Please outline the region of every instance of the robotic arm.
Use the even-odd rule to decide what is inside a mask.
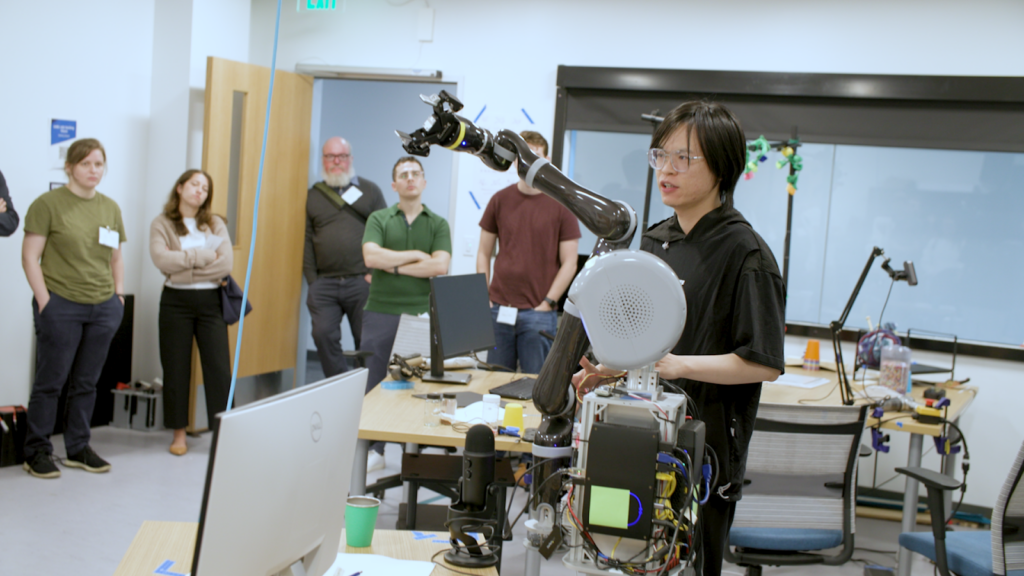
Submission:
[[[515,161],[519,175],[529,186],[538,188],[570,210],[597,236],[615,247],[628,246],[636,230],[636,215],[634,210],[625,203],[613,201],[590,191],[569,179],[545,159],[534,154],[524,140],[512,130],[501,130],[496,136],[456,113],[464,107],[457,98],[442,90],[439,95],[421,96],[422,100],[433,107],[433,112],[421,128],[410,134],[396,131],[406,151],[412,155],[428,156],[432,145],[441,146],[453,151],[470,153],[479,158],[489,167],[498,171],[507,171]]]
[[[471,153],[493,170],[506,171],[515,163],[520,177],[530,186],[539,189],[571,211],[592,232],[600,239],[593,253],[597,255],[628,246],[637,230],[636,212],[627,204],[605,198],[572,181],[545,159],[536,155],[518,134],[506,129],[495,135],[456,113],[463,108],[463,104],[444,90],[437,95],[420,97],[424,102],[432,106],[433,112],[421,128],[409,134],[396,130],[406,152],[424,157],[429,155],[431,146],[441,146],[453,151]],[[533,400],[536,407],[546,416],[562,416],[572,404],[571,394],[567,394],[568,384],[580,358],[590,343],[579,313],[572,304],[568,303],[563,321],[534,389]]]

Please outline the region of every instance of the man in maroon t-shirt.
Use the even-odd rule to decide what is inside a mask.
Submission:
[[[576,272],[578,242],[581,235],[576,217],[568,209],[521,180],[516,184],[501,190],[490,199],[480,222],[481,236],[476,269],[487,276],[495,330],[496,346],[488,355],[488,362],[516,370],[531,374],[539,373],[552,343],[539,332],[543,330],[553,335],[557,327],[557,302],[568,287]],[[548,143],[540,133],[525,130],[521,135],[535,154],[548,159]],[[495,261],[493,279],[490,274],[496,239],[500,245]]]

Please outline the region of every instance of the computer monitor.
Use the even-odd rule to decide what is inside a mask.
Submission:
[[[322,576],[337,558],[368,371],[361,368],[218,415],[220,421],[213,438],[191,575],[198,576],[301,574]]]
[[[443,363],[445,358],[465,355],[496,346],[485,274],[475,274],[434,277],[430,279],[431,292],[430,297],[430,355],[431,363],[430,372],[422,376],[424,382],[439,382],[455,384],[468,384],[472,375],[444,372]]]

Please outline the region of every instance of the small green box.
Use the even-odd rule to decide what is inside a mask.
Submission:
[[[626,489],[613,488],[593,485],[590,489],[589,510],[589,523],[591,524],[613,528],[628,529],[630,501],[630,491]]]

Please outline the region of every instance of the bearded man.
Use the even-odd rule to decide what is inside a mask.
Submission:
[[[330,377],[348,370],[341,346],[341,323],[344,316],[348,317],[356,349],[360,349],[364,307],[367,301],[371,277],[363,259],[362,242],[368,217],[373,212],[387,207],[380,188],[374,183],[355,174],[350,143],[341,137],[332,137],[325,142],[322,151],[322,180],[308,190],[306,206],[306,223],[303,274],[309,286],[307,302],[312,320],[312,333],[325,376]]]

